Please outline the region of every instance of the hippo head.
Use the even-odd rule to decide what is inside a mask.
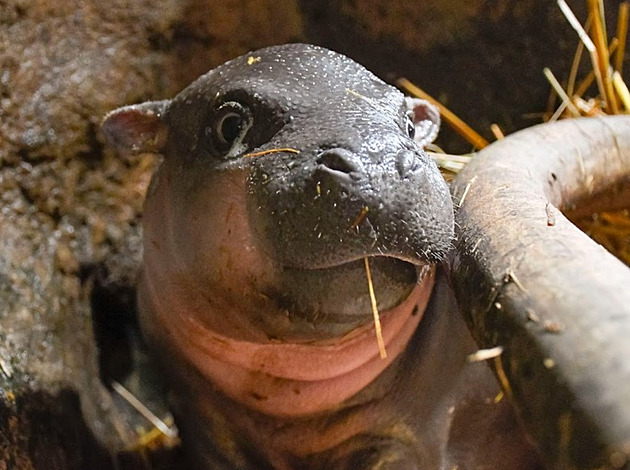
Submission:
[[[319,47],[297,44],[267,48],[236,58],[202,76],[173,99],[122,108],[107,115],[102,128],[110,141],[123,150],[164,154],[164,160],[149,189],[144,215],[145,243],[144,265],[140,287],[140,310],[161,311],[165,321],[184,311],[196,324],[224,337],[253,343],[333,341],[371,323],[373,319],[364,258],[369,257],[378,307],[384,317],[402,303],[421,285],[429,266],[443,259],[453,239],[453,215],[449,191],[433,161],[424,152],[419,142],[428,138],[437,115],[429,103],[408,99],[349,58]],[[150,319],[148,329],[159,321]]]

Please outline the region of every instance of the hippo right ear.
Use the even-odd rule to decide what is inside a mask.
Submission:
[[[162,118],[170,100],[153,101],[135,105],[126,106],[112,111],[105,116],[101,125],[102,130],[108,142],[121,153],[126,154],[149,153],[162,153],[167,139],[168,129]]]
[[[415,128],[414,140],[423,148],[434,141],[439,131],[440,125],[440,113],[439,109],[428,101],[423,99],[409,97],[405,97],[405,101],[410,119],[411,119]]]

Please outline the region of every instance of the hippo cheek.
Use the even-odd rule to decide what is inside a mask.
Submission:
[[[224,334],[237,338],[256,340],[267,339],[260,317],[271,323],[279,316],[277,306],[266,299],[262,293],[274,289],[277,284],[275,263],[260,250],[251,232],[245,206],[245,190],[246,170],[235,170],[228,173],[201,177],[203,184],[196,184],[194,174],[189,178],[167,178],[162,175],[174,173],[165,166],[154,177],[150,198],[145,205],[144,230],[144,276],[160,289],[155,292],[161,304],[180,303],[201,322]]]
[[[188,274],[200,287],[235,286],[249,285],[254,280],[264,281],[273,270],[271,261],[258,248],[258,244],[252,235],[247,215],[245,200],[245,190],[246,170],[234,170],[230,172],[204,176],[199,184],[191,186],[191,177],[182,187],[174,187],[168,196],[168,202],[172,210],[169,222],[169,234],[173,243],[173,255]]]

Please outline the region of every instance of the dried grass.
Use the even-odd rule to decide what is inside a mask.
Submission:
[[[557,0],[558,6],[578,35],[579,40],[565,88],[548,67],[543,72],[551,85],[549,106],[542,119],[546,122],[575,117],[630,113],[630,93],[623,77],[623,64],[630,12],[630,2],[624,1],[619,6],[616,36],[608,40],[604,19],[603,1],[597,0],[587,0],[589,15],[583,27],[564,0]],[[613,212],[602,212],[574,222],[577,226],[630,267],[630,209]],[[445,122],[477,150],[485,147],[489,143],[453,113],[408,80],[401,78],[396,85],[411,95],[425,99],[438,106]],[[432,157],[437,161],[447,181],[457,174],[473,155],[456,156],[433,152]],[[592,70],[580,79],[578,75],[585,49],[591,63]],[[493,125],[493,133],[498,140],[504,135],[497,126]],[[589,98],[585,96],[596,81],[597,93]],[[556,97],[560,98],[559,106],[555,107]]]

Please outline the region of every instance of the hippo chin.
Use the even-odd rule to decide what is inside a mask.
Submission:
[[[434,134],[437,114],[426,102],[408,99],[347,57],[315,46],[295,44],[268,48],[239,57],[207,73],[171,100],[120,108],[107,116],[103,128],[111,143],[124,150],[162,153],[165,157],[150,186],[144,213],[145,259],[137,293],[142,329],[169,378],[175,414],[192,461],[202,469],[320,468],[537,469],[537,458],[524,439],[489,370],[482,364],[468,364],[465,357],[476,349],[436,265],[445,258],[453,240],[453,210],[447,186],[420,144]],[[367,257],[380,312],[386,359],[380,357],[366,275]]]

